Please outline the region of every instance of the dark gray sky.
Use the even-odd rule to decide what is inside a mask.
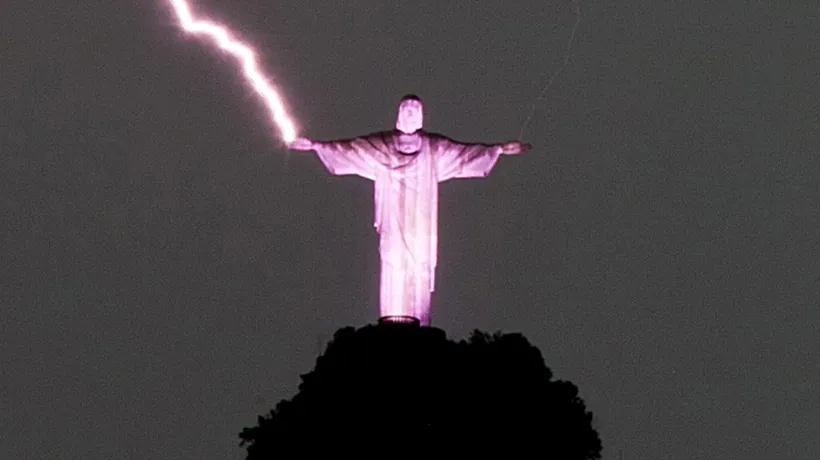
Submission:
[[[815,459],[820,457],[820,350],[818,345],[820,254],[819,8],[811,2],[586,1],[570,63],[550,88],[525,133],[535,148],[524,157],[504,157],[488,179],[445,183],[441,189],[440,256],[433,322],[458,339],[474,329],[522,332],[540,348],[557,377],[575,382],[597,419],[608,459],[724,459]],[[0,303],[0,459],[241,459],[237,433],[280,400],[295,394],[299,374],[312,368],[319,344],[340,326],[369,324],[377,317],[378,252],[372,221],[372,185],[361,178],[329,176],[313,153],[285,153],[264,108],[239,77],[233,61],[178,31],[165,1],[10,1],[0,16]],[[304,135],[316,138],[345,137],[393,127],[398,97],[412,91],[426,99],[426,127],[466,141],[504,141],[516,138],[533,98],[561,61],[575,14],[569,1],[402,2],[364,1],[200,0],[196,10],[225,20],[259,48],[265,67],[280,86]]]

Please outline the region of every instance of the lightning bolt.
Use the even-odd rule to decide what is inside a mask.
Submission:
[[[283,140],[288,144],[296,138],[296,129],[278,92],[259,69],[254,50],[247,45],[234,38],[230,30],[221,24],[196,18],[192,14],[190,5],[184,0],[169,0],[171,4],[183,30],[191,34],[205,36],[221,49],[235,57],[239,62],[247,81],[251,86],[263,99],[267,106]]]

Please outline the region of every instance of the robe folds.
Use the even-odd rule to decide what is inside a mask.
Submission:
[[[414,153],[404,153],[398,149],[400,131],[386,131],[350,139],[314,142],[314,149],[329,172],[334,175],[357,175],[374,181],[374,226],[380,237],[381,278],[380,295],[380,316],[408,316],[416,318],[424,325],[430,324],[430,297],[435,288],[435,273],[437,258],[438,183],[452,179],[486,177],[495,165],[501,153],[499,145],[458,142],[438,134],[419,131],[420,148]]]

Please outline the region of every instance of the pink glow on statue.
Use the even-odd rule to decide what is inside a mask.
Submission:
[[[183,29],[188,33],[204,35],[211,39],[218,47],[232,55],[240,61],[246,78],[256,92],[263,98],[284,141],[289,144],[296,138],[296,130],[294,123],[288,115],[281,98],[278,93],[259,69],[254,52],[249,46],[233,38],[231,33],[225,26],[193,17],[189,4],[184,0],[170,0],[171,3]]]
[[[396,124],[396,129],[406,134],[412,134],[421,129],[423,125],[423,105],[421,101],[413,96],[402,99],[399,108],[399,112]]]
[[[374,224],[380,240],[381,275],[380,288],[380,313],[382,317],[416,317],[422,325],[430,325],[431,295],[434,291],[437,249],[438,184],[451,179],[464,178],[483,178],[489,174],[502,154],[513,155],[527,151],[530,145],[519,142],[496,144],[462,143],[438,134],[423,131],[423,104],[416,96],[402,98],[399,107],[396,129],[351,139],[315,142],[306,138],[298,138],[288,145],[291,149],[307,151],[314,150],[332,175],[357,175],[374,181],[375,215]]]

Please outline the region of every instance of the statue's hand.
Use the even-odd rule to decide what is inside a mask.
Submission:
[[[294,150],[305,151],[309,151],[314,149],[314,142],[306,138],[300,137],[294,140],[288,144],[288,148]]]
[[[531,146],[530,144],[521,142],[509,142],[501,146],[501,150],[502,154],[507,155],[515,155],[523,153],[529,150]]]

